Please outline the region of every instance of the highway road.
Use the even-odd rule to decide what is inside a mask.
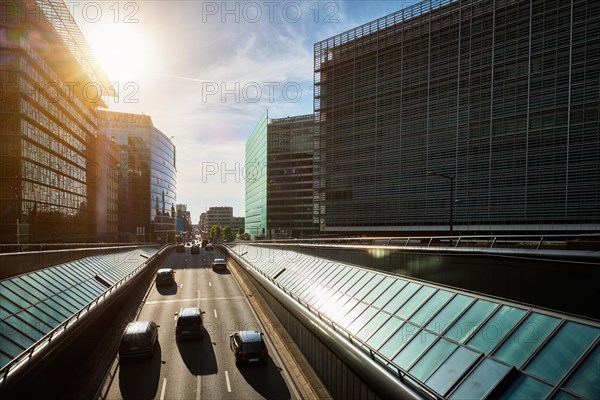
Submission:
[[[174,252],[161,264],[160,268],[171,267],[175,269],[176,286],[166,287],[155,287],[154,282],[137,320],[154,320],[159,326],[159,345],[152,359],[121,362],[108,390],[107,399],[288,399],[297,397],[278,355],[266,333],[264,337],[269,351],[269,359],[266,366],[236,366],[234,356],[229,347],[229,335],[238,330],[257,330],[265,332],[234,277],[229,271],[213,272],[211,266],[212,260],[223,256],[216,250],[210,251],[200,250],[200,254],[191,254],[188,246],[183,253]],[[199,306],[204,312],[204,324],[206,329],[203,340],[179,342],[175,341],[175,314],[181,307]]]

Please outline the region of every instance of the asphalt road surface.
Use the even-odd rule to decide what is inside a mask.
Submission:
[[[232,274],[228,271],[213,272],[211,266],[212,260],[223,256],[216,250],[210,251],[200,250],[200,254],[190,254],[190,247],[186,247],[184,253],[173,252],[159,268],[171,267],[175,269],[176,286],[153,286],[137,320],[152,320],[159,325],[159,344],[153,357],[149,359],[120,362],[117,358],[118,369],[107,393],[108,399],[285,399],[296,398],[288,377],[282,367],[280,359],[267,334],[264,336],[269,352],[267,365],[236,366],[234,356],[229,346],[229,335],[238,330],[256,330],[265,332]],[[181,307],[199,306],[204,312],[205,338],[182,342],[175,341],[175,315]]]

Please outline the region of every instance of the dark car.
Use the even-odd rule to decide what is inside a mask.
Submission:
[[[199,244],[195,243],[191,245],[191,254],[199,254],[200,250]]]
[[[194,338],[198,337],[202,340],[204,332],[202,313],[204,313],[197,307],[181,308],[177,314],[176,329],[176,339],[179,340],[187,338]]]
[[[206,245],[210,242],[206,239],[202,239],[201,244],[201,245],[203,248],[207,246]]]
[[[158,325],[152,321],[137,321],[128,323],[121,338],[119,349],[119,355],[120,359],[124,359],[141,357],[152,356],[154,353],[158,340]]]
[[[204,247],[206,251],[212,251],[213,249],[213,245],[211,243],[207,243],[205,247]]]
[[[222,271],[227,270],[227,266],[225,260],[222,258],[215,258],[212,263],[212,267],[213,271]]]
[[[175,284],[175,279],[174,277],[175,273],[173,269],[171,268],[162,268],[157,271],[157,272],[155,280],[157,286],[164,285],[171,285]]]
[[[246,331],[240,331],[230,335],[230,349],[234,352],[236,363],[236,365],[245,364],[266,364],[268,357],[268,351],[263,340],[263,334],[256,331],[244,330]]]
[[[185,252],[185,247],[182,243],[178,243],[176,246],[176,252]]]

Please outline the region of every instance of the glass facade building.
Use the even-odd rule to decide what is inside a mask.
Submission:
[[[256,236],[267,236],[267,230],[267,138],[268,110],[261,117],[255,128],[246,143],[245,154],[246,158],[245,163],[245,230],[249,235]]]
[[[319,140],[315,150],[316,212],[325,231],[435,232],[448,230],[451,200],[454,207],[454,230],[462,232],[588,232],[600,229],[600,3],[593,0],[554,1],[550,0],[445,1],[425,1],[315,44],[314,49],[315,118]],[[440,174],[453,178],[447,181]],[[449,191],[452,182],[454,197]]]
[[[0,83],[2,90],[0,101],[0,161],[1,165],[0,194],[0,242],[7,243],[89,240],[95,238],[95,201],[91,190],[89,153],[97,131],[97,107],[103,105],[100,95],[107,94],[108,80],[96,63],[80,31],[63,2],[33,1],[15,1],[8,4],[3,3],[0,30]]]
[[[313,159],[314,137],[314,121],[313,114],[271,120],[268,124],[267,132],[267,204],[268,226],[272,238],[277,239],[310,237],[317,234],[317,226],[313,221]]]
[[[146,115],[112,112],[99,110],[99,122],[101,133],[107,137],[114,137],[119,149],[119,178],[119,233],[122,240],[145,239],[164,241],[173,240],[175,236],[176,202],[176,176],[175,147],[170,139],[153,125],[150,117]]]

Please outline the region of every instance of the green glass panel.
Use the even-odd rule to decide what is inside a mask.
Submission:
[[[458,345],[455,344],[443,338],[441,338],[427,351],[409,371],[414,377],[423,382],[445,361],[448,356],[454,352]]]
[[[500,397],[501,400],[529,399],[533,400],[546,398],[545,397],[549,394],[552,389],[552,387],[527,375],[520,375],[513,383]]]
[[[580,398],[569,394],[563,391],[559,391],[557,394],[552,397],[552,400],[577,400]]]
[[[441,335],[455,320],[474,300],[472,297],[458,294],[445,306],[437,315],[436,314],[426,326],[428,329]]]
[[[15,328],[3,321],[0,321],[0,341],[2,352],[6,353],[13,358],[17,356],[24,350],[29,346],[26,344],[21,344],[19,339],[20,333]]]
[[[490,358],[485,358],[468,376],[452,394],[449,398],[454,400],[475,399],[484,399],[489,393],[506,375],[511,368]]]
[[[440,290],[432,297],[412,316],[410,318],[411,321],[419,325],[423,325],[445,304],[452,295],[452,293],[445,290]]]
[[[367,340],[367,344],[376,349],[378,349],[383,344],[385,340],[389,337],[402,325],[403,321],[395,317],[391,317],[386,323],[380,327],[372,337]]]
[[[473,364],[479,356],[479,354],[466,348],[466,347],[459,346],[437,370],[427,379],[426,384],[444,397],[449,390]]]
[[[351,324],[348,329],[351,332],[357,332],[361,330],[373,317],[379,310],[370,306],[366,306],[364,310]],[[360,303],[360,308],[365,303]]]
[[[39,331],[15,316],[11,316],[3,320],[2,322],[13,328],[10,332],[16,333],[12,336],[12,340],[25,348],[29,347],[43,336],[40,331]],[[6,332],[1,332],[4,334]]]
[[[438,336],[422,330],[413,336],[412,340],[403,348],[393,360],[395,364],[396,364],[402,368],[407,369],[420,355],[424,353],[427,349],[435,340]],[[406,323],[407,326],[412,324]]]
[[[525,370],[546,380],[554,383],[558,382],[598,335],[599,329],[597,328],[569,321],[568,320],[540,351],[530,363],[526,366]]]
[[[445,336],[460,343],[464,342],[483,322],[494,310],[498,305],[497,303],[493,303],[489,301],[478,299],[458,320],[455,324],[444,333]]]
[[[391,317],[389,314],[382,311],[380,311],[356,334],[361,340],[366,341],[386,320]]]
[[[399,280],[394,282],[392,286],[388,287],[383,294],[376,299],[373,303],[373,307],[374,306],[378,308],[383,308],[387,303],[401,292],[406,285],[404,281]]]
[[[400,349],[404,347],[412,338],[416,334],[420,331],[416,326],[406,323],[402,325],[402,327],[395,332],[393,336],[389,338],[378,351],[389,359],[392,359]]]
[[[347,326],[347,328],[351,333],[355,333],[362,328],[366,321],[362,320],[358,320],[357,324],[354,323],[357,318],[363,314],[365,310],[372,310],[373,314],[370,316],[374,315],[375,309],[370,308],[366,304],[362,303],[358,303],[353,309],[344,316],[341,322],[342,326]]]
[[[384,277],[381,275],[369,272],[368,271],[367,276],[371,276],[371,278],[366,284],[361,287],[359,291],[352,295],[358,299],[362,299],[382,281],[383,281]]]
[[[428,286],[422,286],[419,291],[414,294],[396,313],[400,318],[406,319],[410,316],[434,293],[436,289],[432,287]]]
[[[469,340],[468,345],[486,354],[490,352],[516,325],[523,317],[527,312],[523,309],[517,308],[505,305],[501,307],[479,331]]]
[[[400,288],[408,282],[401,280],[397,280],[393,278],[389,277],[385,277],[385,279],[381,282],[370,292],[364,297],[363,301],[369,304],[371,303],[390,287],[392,285],[396,283],[394,282],[399,282]]]
[[[391,314],[395,314],[397,310],[411,298],[423,285],[412,282],[407,285],[398,293],[388,303],[383,306],[383,309],[391,313]]]
[[[531,313],[517,328],[511,335],[494,353],[494,357],[520,368],[523,364],[545,340],[555,327],[559,324],[560,319],[536,313]]]
[[[572,375],[564,386],[574,392],[591,399],[595,397],[600,397],[600,346],[596,345],[594,350]]]

